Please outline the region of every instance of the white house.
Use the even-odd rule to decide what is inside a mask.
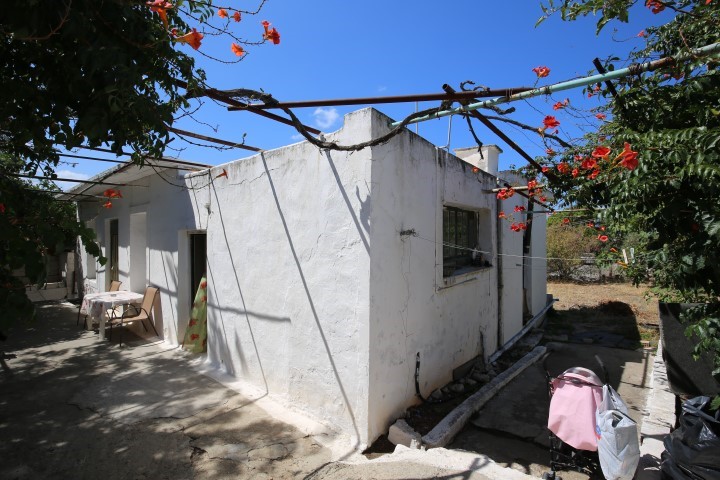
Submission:
[[[372,443],[408,407],[417,402],[414,382],[416,355],[420,358],[420,391],[425,395],[452,379],[453,371],[479,356],[489,357],[522,329],[523,322],[545,308],[545,218],[533,222],[529,256],[537,257],[523,267],[523,235],[498,222],[498,202],[495,193],[499,148],[492,146],[463,151],[464,161],[407,130],[385,144],[353,153],[321,151],[306,141],[196,172],[158,168],[120,167],[97,176],[105,181],[127,184],[109,210],[100,207],[101,202],[84,196],[78,203],[80,217],[94,227],[106,256],[113,256],[104,268],[84,254],[83,269],[86,289],[105,290],[113,273],[126,289],[142,292],[148,283],[160,288],[161,308],[158,329],[167,343],[182,342],[197,279],[206,268],[208,283],[208,362],[270,394],[276,400],[331,424],[355,438],[359,448]],[[346,145],[366,141],[387,132],[389,119],[374,109],[364,109],[345,116],[344,127],[326,138]],[[107,186],[78,187],[73,192],[100,193]],[[525,201],[517,195],[501,204],[506,210]],[[488,170],[473,174],[473,164]],[[183,169],[200,165],[176,164]]]

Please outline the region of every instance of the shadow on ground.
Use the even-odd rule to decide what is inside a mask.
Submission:
[[[66,302],[39,305],[37,322],[27,325],[18,325],[7,333],[8,339],[1,347],[7,354],[16,355],[6,361],[0,375],[0,478],[32,479],[61,478],[115,479],[254,478],[301,478],[330,460],[330,452],[304,433],[273,418],[247,398],[196,372],[190,364],[190,358],[165,345],[126,335],[123,348],[97,339],[97,334],[81,330],[76,325],[77,308]]]
[[[547,370],[551,376],[556,376],[568,368],[579,366],[589,368],[602,376],[596,356],[602,360],[607,370],[609,382],[618,392],[628,405],[631,417],[637,422],[641,423],[652,366],[652,355],[640,348],[642,336],[631,307],[624,302],[602,302],[594,308],[578,307],[556,313],[548,318],[543,342],[554,339],[546,345],[551,353],[547,361]],[[549,441],[546,427],[549,409],[548,377],[542,363],[536,363],[525,370],[480,410],[474,418],[448,447],[485,454],[501,465],[511,467],[524,473],[539,477],[549,469]],[[562,472],[564,480],[587,479],[586,475],[575,472]]]

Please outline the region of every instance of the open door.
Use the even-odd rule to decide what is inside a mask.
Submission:
[[[115,219],[110,221],[110,239],[108,263],[108,271],[109,273],[106,277],[106,290],[108,289],[112,281],[119,281],[119,221]]]
[[[190,235],[190,256],[191,274],[190,278],[191,282],[190,287],[190,304],[191,308],[196,293],[199,287],[201,280],[206,274],[207,250],[207,237],[206,233],[194,233]]]

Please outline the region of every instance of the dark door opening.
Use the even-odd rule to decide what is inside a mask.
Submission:
[[[191,290],[190,301],[191,307],[202,278],[206,274],[207,241],[207,237],[206,233],[196,233],[190,235],[190,247],[191,281]]]
[[[118,265],[119,261],[119,221],[116,219],[110,221],[110,241],[109,264],[109,279],[107,282],[109,288],[110,282],[119,280],[119,269]]]

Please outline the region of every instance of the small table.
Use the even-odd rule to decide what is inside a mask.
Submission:
[[[90,316],[91,320],[89,324],[90,329],[94,319],[99,322],[99,334],[101,339],[105,339],[105,323],[107,319],[107,311],[119,305],[129,304],[140,305],[144,297],[144,294],[126,291],[114,291],[101,293],[85,294],[80,308],[80,312]]]

